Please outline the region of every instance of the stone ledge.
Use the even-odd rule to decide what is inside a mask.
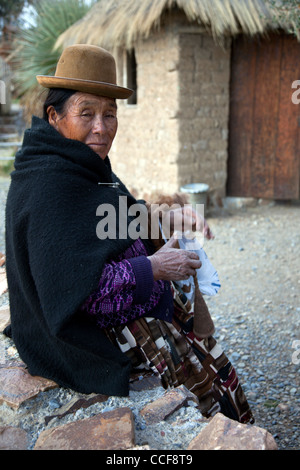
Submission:
[[[0,449],[45,449],[78,450],[82,449],[107,450],[135,449],[140,450],[157,450],[146,442],[141,448],[136,441],[136,434],[141,423],[145,429],[146,441],[148,441],[147,431],[154,427],[154,433],[160,432],[163,440],[165,432],[161,430],[160,423],[167,426],[166,422],[182,408],[197,410],[198,398],[183,386],[161,392],[161,396],[149,402],[136,412],[135,419],[130,408],[122,405],[108,411],[97,412],[92,417],[78,418],[81,411],[93,405],[106,401],[109,397],[100,394],[80,395],[74,393],[73,398],[62,406],[55,406],[56,412],[44,416],[45,428],[32,442],[32,436],[22,428],[24,424],[22,420],[14,426],[8,419],[5,426],[0,427]],[[203,417],[199,410],[199,417],[194,415],[192,419],[197,424],[196,437],[187,441],[183,448],[191,451],[208,449],[209,450],[276,450],[277,446],[271,434],[264,429],[236,422],[220,414],[209,420]],[[31,411],[26,402],[34,403],[41,393],[59,387],[55,382],[39,377],[34,377],[29,374],[25,364],[20,360],[17,353],[10,357],[9,350],[15,350],[12,342],[8,341],[9,346],[5,353],[12,359],[2,356],[0,362],[0,403],[9,407],[8,417],[18,414],[21,409]],[[131,390],[138,393],[142,404],[146,391],[163,389],[157,377],[149,376],[133,376],[130,385]],[[69,414],[69,423],[51,427],[53,419],[65,418]],[[6,323],[9,318],[9,307],[1,310]],[[180,418],[174,424],[174,430],[181,421],[184,428],[184,419]],[[155,439],[155,446],[160,449],[159,440]],[[34,410],[39,413],[38,399]]]

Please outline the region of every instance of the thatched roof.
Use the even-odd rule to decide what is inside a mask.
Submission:
[[[229,35],[235,35],[242,32],[248,35],[260,34],[270,28],[274,27],[274,11],[268,5],[268,0],[258,0],[102,0],[94,5],[84,18],[77,22],[58,38],[57,47],[78,43],[85,43],[98,45],[111,49],[112,44],[116,46],[122,45],[130,48],[138,39],[148,37],[151,31],[160,25],[163,14],[176,8],[183,11],[190,22],[196,22],[210,31],[216,39]]]

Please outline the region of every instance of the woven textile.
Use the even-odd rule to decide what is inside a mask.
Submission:
[[[193,314],[189,314],[174,301],[175,312],[172,323],[162,321],[147,317],[141,318],[127,325],[105,330],[108,337],[115,344],[130,358],[134,369],[141,369],[150,370],[161,378],[162,384],[165,388],[178,386],[183,384],[198,397],[200,410],[203,416],[210,417],[219,412],[230,418],[243,423],[253,423],[254,419],[234,368],[220,346],[212,336],[204,339],[198,338],[193,334]]]

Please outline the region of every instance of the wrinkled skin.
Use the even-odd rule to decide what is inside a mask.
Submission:
[[[77,92],[69,98],[65,105],[63,113],[60,116],[51,105],[47,110],[50,124],[63,136],[67,138],[77,140],[86,144],[97,154],[104,160],[108,154],[116,134],[118,125],[117,116],[117,106],[114,99],[93,95],[87,93]]]

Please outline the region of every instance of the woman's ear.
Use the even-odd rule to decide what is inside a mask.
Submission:
[[[49,124],[53,126],[56,130],[57,129],[57,125],[58,115],[54,107],[52,105],[47,108],[48,120]]]

